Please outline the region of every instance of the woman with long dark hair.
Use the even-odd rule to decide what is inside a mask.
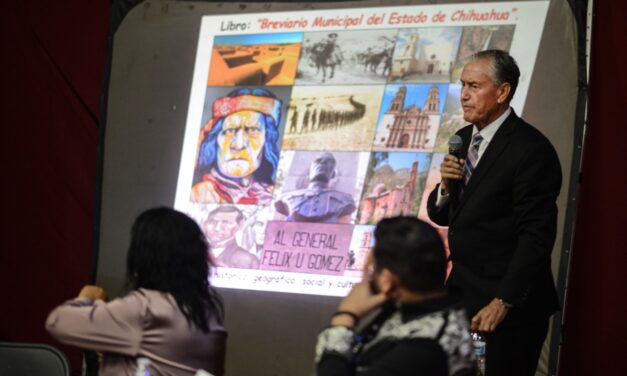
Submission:
[[[208,244],[199,226],[188,216],[169,208],[163,207],[146,210],[136,219],[131,232],[131,241],[128,253],[126,279],[130,292],[123,297],[107,302],[103,301],[104,291],[97,286],[85,286],[77,298],[64,303],[51,312],[46,323],[47,330],[61,342],[104,353],[100,369],[100,375],[131,375],[135,370],[137,357],[145,357],[151,360],[149,370],[151,375],[193,375],[199,368],[218,376],[223,375],[226,337],[226,332],[223,326],[223,308],[221,300],[209,284],[208,278],[211,261],[208,255]]]

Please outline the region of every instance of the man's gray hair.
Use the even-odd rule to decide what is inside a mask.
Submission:
[[[511,88],[507,101],[509,102],[513,97],[519,82],[520,72],[519,68],[515,60],[508,52],[494,49],[492,50],[486,50],[475,53],[468,58],[468,62],[471,62],[484,59],[489,61],[492,74],[493,83],[497,86],[499,86],[506,82],[510,84]]]

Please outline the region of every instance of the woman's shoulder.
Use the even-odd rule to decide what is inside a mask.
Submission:
[[[152,316],[166,316],[177,315],[179,310],[178,305],[175,299],[171,294],[162,291],[143,288],[139,288],[128,293],[126,297],[139,300],[146,310],[146,313]]]
[[[128,293],[124,298],[128,298],[137,299],[143,301],[149,304],[156,304],[168,302],[169,303],[175,302],[175,301],[172,295],[166,292],[155,290],[143,288],[139,288]]]
[[[144,312],[152,310],[156,307],[163,306],[169,306],[176,303],[173,297],[169,294],[161,291],[142,288],[133,290],[121,297],[112,301],[113,304],[120,304],[126,306],[131,306],[140,309],[140,311]]]

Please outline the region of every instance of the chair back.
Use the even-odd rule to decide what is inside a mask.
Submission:
[[[70,369],[68,363],[64,355],[58,350],[51,346],[42,344],[13,343],[5,342],[0,342],[0,376],[20,376],[35,375],[58,376],[70,376]]]

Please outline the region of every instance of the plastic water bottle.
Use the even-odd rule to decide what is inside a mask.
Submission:
[[[137,367],[134,376],[150,376],[150,372],[148,371],[148,367],[151,363],[150,359],[144,357],[140,357],[138,358],[137,359]]]
[[[471,335],[476,360],[477,368],[477,376],[485,376],[486,349],[486,342],[483,336],[480,332],[472,332]]]

